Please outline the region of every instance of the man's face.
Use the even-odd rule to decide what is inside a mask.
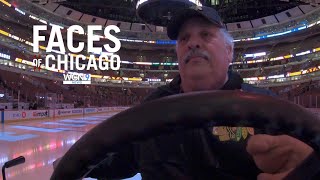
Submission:
[[[219,28],[202,18],[198,17],[196,18],[192,18],[186,21],[181,28],[179,34],[177,41],[177,46],[176,48],[179,65],[179,71],[181,76],[182,82],[186,84],[197,81],[198,82],[202,81],[207,83],[197,83],[196,88],[198,90],[209,90],[222,88],[227,79],[227,74],[229,63],[231,63],[233,54],[231,46],[227,44],[223,34]]]

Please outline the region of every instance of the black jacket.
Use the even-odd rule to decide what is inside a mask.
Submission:
[[[140,172],[144,180],[191,179],[255,179],[259,171],[254,165],[254,162],[245,149],[248,133],[247,129],[220,127],[226,133],[223,137],[213,135],[213,127],[206,127],[185,131],[181,131],[163,135],[140,142],[124,146],[118,153],[114,155],[111,164],[101,166],[92,171],[88,176],[97,178],[108,177],[107,179],[130,177]],[[261,94],[268,94],[274,96],[274,94],[267,90],[258,88],[244,83],[241,77],[235,73],[229,72],[229,79],[221,90],[232,90],[241,89],[247,92],[253,92]],[[163,97],[181,93],[180,84],[181,80],[178,75],[170,84],[158,88],[144,100],[149,101]]]

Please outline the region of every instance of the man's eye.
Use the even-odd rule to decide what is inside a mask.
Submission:
[[[179,40],[180,42],[188,40],[186,39],[188,38],[184,36],[184,37],[179,38]]]
[[[203,32],[205,33],[202,33],[203,37],[209,37],[211,35],[207,32]]]

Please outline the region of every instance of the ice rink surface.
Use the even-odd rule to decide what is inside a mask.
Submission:
[[[89,115],[84,117],[70,118],[65,118],[36,121],[28,121],[26,120],[14,123],[6,124],[1,124],[0,135],[0,163],[1,168],[5,162],[19,156],[23,156],[26,158],[26,162],[6,170],[6,174],[7,180],[49,180],[53,170],[52,162],[63,155],[80,137],[96,125],[102,121],[105,120],[116,113],[103,113],[105,114]],[[130,179],[138,180],[141,179],[139,174]]]

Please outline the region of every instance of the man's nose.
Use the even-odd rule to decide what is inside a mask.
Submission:
[[[194,38],[190,38],[188,42],[188,48],[191,49],[196,49],[200,48],[200,41],[196,38],[192,37]]]

